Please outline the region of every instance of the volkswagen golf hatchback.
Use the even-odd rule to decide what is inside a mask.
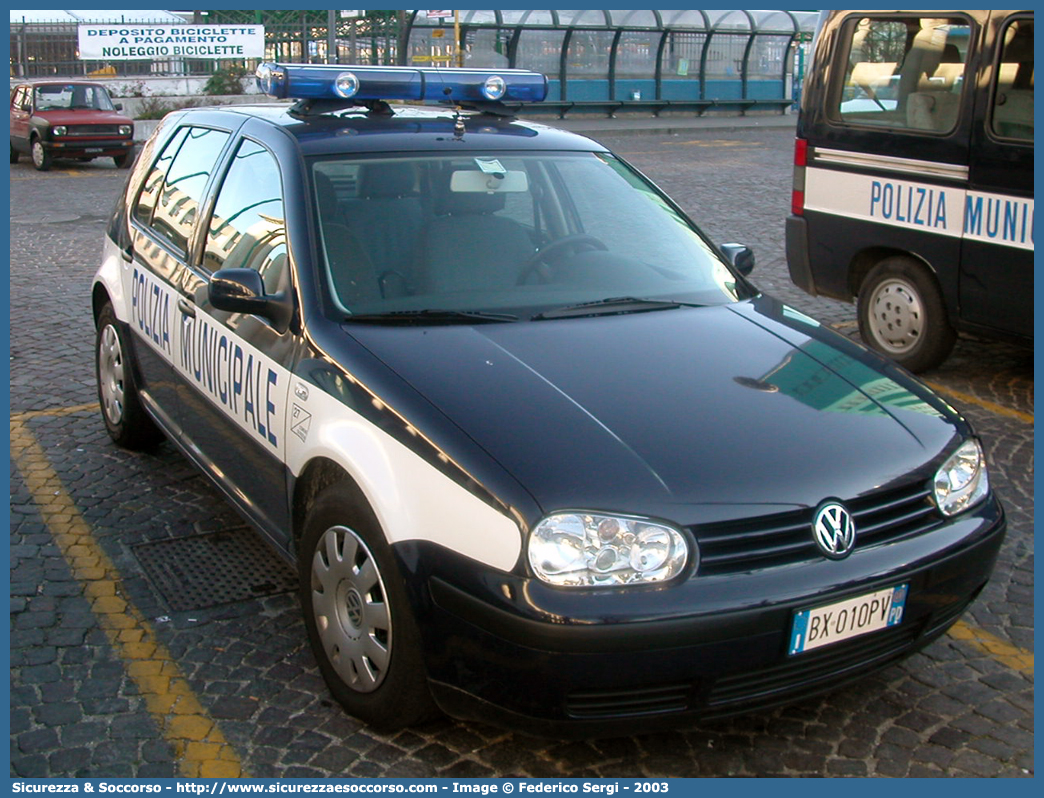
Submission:
[[[592,140],[514,118],[514,108],[547,92],[543,75],[518,71],[264,65],[258,71],[263,90],[281,103],[169,114],[144,147],[113,213],[92,297],[97,329],[97,373],[103,420],[116,444],[137,449],[169,438],[300,573],[300,600],[312,649],[331,692],[353,715],[381,728],[410,724],[433,710],[546,734],[613,734],[760,708],[835,687],[907,654],[946,631],[989,578],[1006,527],[978,441],[959,414],[905,371],[757,290],[747,279],[754,257],[741,245],[717,246],[666,196],[628,164]]]

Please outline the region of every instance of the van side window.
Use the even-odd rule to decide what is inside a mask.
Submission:
[[[937,133],[949,132],[956,124],[960,109],[970,32],[970,25],[962,19],[898,17],[860,18],[845,28],[849,39],[848,56],[844,79],[833,116],[841,122]]]
[[[993,93],[992,128],[994,134],[1000,137],[1024,140],[1032,142],[1034,137],[1034,100],[1033,96],[1034,78],[1033,23],[1032,19],[1019,19],[1006,26],[1001,35],[1002,48],[999,63],[995,75],[996,84]]]
[[[220,189],[209,224],[204,256],[204,268],[212,272],[222,268],[251,268],[261,273],[266,293],[273,294],[281,290],[286,264],[287,251],[282,190],[279,169],[274,157],[268,150],[249,140],[244,140],[240,145]]]

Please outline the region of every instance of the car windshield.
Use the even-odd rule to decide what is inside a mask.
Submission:
[[[92,110],[115,111],[114,107],[107,92],[100,86],[77,84],[56,84],[35,87],[35,106],[38,111],[59,110]]]
[[[338,314],[359,319],[419,317],[465,322],[489,313],[488,319],[583,316],[574,306],[592,303],[591,314],[620,313],[734,302],[745,289],[712,248],[655,188],[623,163],[607,153],[542,152],[357,159],[325,159],[312,162],[312,174],[328,288]],[[564,316],[549,312],[570,309]]]

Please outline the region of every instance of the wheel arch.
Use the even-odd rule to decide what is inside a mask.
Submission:
[[[96,326],[103,307],[107,304],[112,304],[112,300],[108,291],[104,284],[96,281],[92,288],[92,310],[93,320]]]
[[[865,248],[855,255],[850,264],[848,272],[848,289],[852,298],[858,297],[861,287],[871,270],[879,263],[891,257],[905,257],[923,266],[937,284],[939,283],[938,276],[931,263],[924,258],[907,250],[891,247],[878,247]]]
[[[294,481],[291,503],[292,550],[296,557],[308,512],[315,500],[321,493],[334,484],[343,483],[347,498],[363,512],[370,512],[376,519],[376,512],[362,489],[348,471],[335,461],[324,456],[317,456],[308,462],[302,472]]]

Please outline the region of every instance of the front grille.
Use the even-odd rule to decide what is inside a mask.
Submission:
[[[793,690],[813,688],[817,683],[828,682],[883,663],[904,653],[919,637],[922,624],[911,624],[877,632],[818,651],[796,655],[779,664],[760,670],[717,679],[707,698],[707,706],[712,707],[765,699],[773,695]]]
[[[569,716],[575,718],[620,718],[685,711],[690,705],[690,700],[693,693],[693,686],[689,684],[679,684],[656,688],[610,690],[602,691],[577,691],[569,693],[566,697],[566,710]]]
[[[937,609],[927,617],[829,646],[823,649],[787,657],[784,661],[762,669],[718,678],[709,692],[706,703],[708,708],[772,700],[774,696],[792,691],[811,690],[834,681],[843,681],[862,672],[880,667],[890,661],[909,654],[946,629],[964,612],[981,590],[981,586],[970,595]]]
[[[708,575],[740,572],[818,559],[822,556],[814,543],[812,521],[815,507],[801,510],[715,524],[691,526],[690,530],[699,543],[701,555],[700,575]],[[928,486],[924,483],[917,483],[844,502],[854,517],[856,529],[856,549],[925,533],[943,522],[931,498]]]
[[[68,125],[67,130],[67,136],[119,136],[119,126],[115,125]]]

